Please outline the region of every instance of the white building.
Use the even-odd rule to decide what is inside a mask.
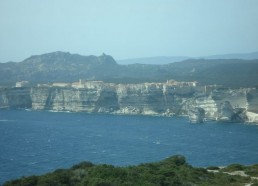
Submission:
[[[15,88],[16,87],[24,87],[28,86],[29,82],[27,81],[19,81],[21,82],[16,82]]]
[[[58,83],[53,83],[52,86],[55,87],[69,87],[70,85],[70,83],[64,83],[58,82],[60,83],[56,82]]]
[[[79,82],[76,82],[72,83],[71,87],[72,85],[72,87],[77,89],[81,88],[85,88],[84,85],[85,80],[80,79]]]

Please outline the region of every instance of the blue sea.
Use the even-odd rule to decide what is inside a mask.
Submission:
[[[185,156],[190,164],[202,167],[214,165],[221,166],[237,163],[248,165],[258,163],[258,126],[238,123],[232,123],[210,122],[203,124],[190,124],[186,118],[176,117],[126,116],[98,114],[49,112],[45,111],[5,110],[0,110],[0,184],[7,180],[18,178],[22,176],[37,175],[45,173],[60,168],[67,168],[82,161],[90,161],[97,164],[105,163],[119,166],[134,165],[141,163],[157,161],[161,160],[167,157],[179,154]]]

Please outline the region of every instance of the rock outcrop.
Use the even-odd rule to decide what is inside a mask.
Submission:
[[[91,83],[83,88],[61,87],[38,87],[10,88],[0,89],[0,108],[5,109],[20,109],[29,108],[35,110],[43,110],[66,111],[77,112],[100,113],[150,115],[161,115],[165,116],[184,115],[188,115],[191,122],[202,122],[205,120],[218,120],[232,122],[253,122],[258,123],[258,89],[235,89],[211,87],[210,88],[198,86],[198,87],[185,86],[185,87],[174,86],[167,83],[154,83],[132,84],[121,84],[99,83],[95,85]]]
[[[233,117],[234,113],[233,109],[229,101],[226,101],[224,102],[219,105],[218,114],[218,119],[222,121],[231,121]]]
[[[204,122],[205,114],[205,110],[201,108],[195,108],[197,107],[189,109],[188,113],[189,119],[190,122],[193,123],[202,123]]]

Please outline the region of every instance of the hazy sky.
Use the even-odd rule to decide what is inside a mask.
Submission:
[[[32,55],[56,51],[67,51],[84,55],[100,55],[104,52],[111,55],[116,59],[120,59],[140,57],[163,56],[200,56],[231,53],[241,53],[258,51],[258,0],[0,0],[0,62],[13,61],[20,61]]]

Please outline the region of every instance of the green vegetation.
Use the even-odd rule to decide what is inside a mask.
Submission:
[[[247,174],[251,176],[258,177],[258,164],[256,164],[245,168],[246,174]]]
[[[42,186],[132,186],[136,185],[143,186],[176,186],[183,185],[187,186],[194,185],[210,186],[215,185],[225,186],[232,185],[236,186],[239,185],[243,185],[246,183],[253,183],[254,186],[257,182],[249,177],[235,176],[230,175],[220,172],[216,173],[210,172],[203,168],[195,168],[188,164],[183,156],[174,156],[156,163],[151,163],[141,164],[137,166],[121,167],[117,167],[110,165],[103,164],[101,165],[95,165],[89,162],[83,162],[68,169],[59,169],[51,173],[40,176],[36,176],[24,177],[20,179],[6,182],[3,186],[35,186],[33,185]],[[245,168],[253,173],[258,171],[258,165],[247,167],[243,167]],[[238,166],[232,165],[229,169],[235,170]]]
[[[210,166],[206,168],[209,170],[220,170],[220,168],[216,166]]]
[[[258,177],[258,164],[253,165],[249,166],[245,166],[238,164],[231,164],[233,165],[229,165],[229,166],[224,168],[219,171],[224,172],[230,172],[239,171],[243,171],[248,175],[254,177]]]
[[[245,167],[243,165],[237,164],[233,164],[231,165],[230,165],[222,169],[221,170],[221,171],[228,172],[240,171],[244,171]]]

